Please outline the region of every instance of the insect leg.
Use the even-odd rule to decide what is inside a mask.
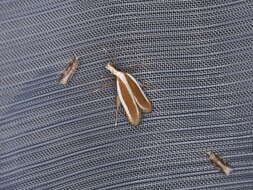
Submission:
[[[150,83],[144,82],[143,81],[139,82],[140,85],[146,88],[153,88],[152,84]]]
[[[144,64],[136,64],[138,65],[133,65],[128,67],[126,71],[128,73],[133,73],[135,69],[135,68],[139,68],[144,67],[142,68],[146,68],[148,67]]]
[[[113,81],[106,83],[102,85],[100,85],[102,86],[97,89],[92,92],[98,92],[98,91],[107,87],[111,85],[116,81],[114,79]]]
[[[102,75],[101,78],[108,78],[114,76],[111,74],[104,74],[106,75]]]

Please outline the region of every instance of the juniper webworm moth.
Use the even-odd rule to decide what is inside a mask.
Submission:
[[[110,71],[115,77],[116,79],[117,93],[118,93],[116,101],[116,116],[119,109],[119,105],[120,107],[121,103],[126,113],[128,119],[131,124],[135,126],[139,124],[141,119],[141,110],[145,112],[151,112],[152,110],[152,105],[150,101],[146,96],[142,90],[139,84],[134,77],[126,72],[123,72],[116,69],[113,65],[109,63],[109,64],[106,65],[106,69]],[[116,117],[116,122],[117,120],[117,115]]]
[[[126,72],[120,71],[112,64],[108,63],[105,68],[110,71],[113,76],[114,74],[114,76],[116,80],[117,94],[116,99],[116,111],[115,126],[117,123],[119,108],[122,103],[123,108],[130,123],[130,124],[135,126],[139,124],[141,120],[141,111],[146,112],[151,112],[152,110],[152,105],[150,101],[146,96],[140,86],[140,85],[133,76]],[[103,48],[109,55],[112,60],[115,61],[114,57],[104,48]],[[104,88],[109,85],[107,84],[102,86],[102,88]]]

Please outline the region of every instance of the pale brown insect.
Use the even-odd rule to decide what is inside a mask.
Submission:
[[[232,169],[225,161],[216,154],[210,151],[206,153],[206,154],[214,165],[220,169],[225,175],[229,175],[231,173]]]
[[[68,83],[71,79],[77,68],[79,64],[79,62],[80,56],[75,56],[73,59],[68,62],[67,66],[64,70],[60,75],[59,79],[59,83],[64,85],[68,84]]]

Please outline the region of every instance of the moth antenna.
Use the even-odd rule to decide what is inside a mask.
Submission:
[[[101,48],[105,51],[106,51],[106,52],[111,60],[112,60],[115,65],[116,63],[117,62],[115,57],[105,48]]]
[[[94,92],[98,92],[98,91],[108,87],[114,83],[115,83],[115,81],[111,81],[111,82],[106,83],[100,86],[100,87],[93,91]]]
[[[115,119],[115,126],[117,126],[118,115],[120,106],[120,100],[118,95],[116,98],[116,106]]]

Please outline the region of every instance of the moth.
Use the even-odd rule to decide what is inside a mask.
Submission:
[[[127,73],[128,72],[123,72],[116,69],[113,64],[109,63],[106,65],[106,69],[110,71],[115,77],[116,78],[117,94],[118,94],[116,98],[116,119],[115,126],[117,121],[117,116],[120,105],[122,104],[128,119],[130,123],[134,126],[138,125],[140,123],[141,119],[141,110],[144,112],[151,112],[152,110],[152,105],[150,101],[146,96],[142,90],[139,84],[134,77]]]
[[[231,173],[232,169],[225,161],[216,154],[210,151],[206,153],[206,154],[214,165],[220,169],[225,175],[229,175]]]
[[[63,73],[62,71],[59,77],[59,83],[64,85],[68,84],[68,83],[71,79],[77,68],[79,64],[79,62],[80,56],[75,56],[73,59],[68,62],[67,66],[64,70]]]

